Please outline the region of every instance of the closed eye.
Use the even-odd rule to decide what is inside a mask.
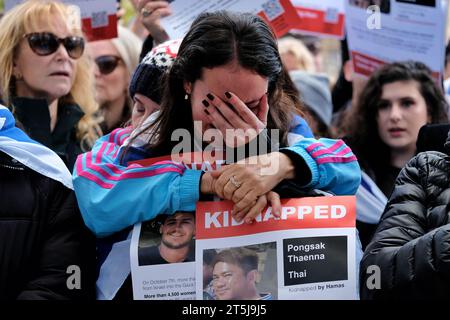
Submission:
[[[388,108],[390,105],[389,101],[381,100],[378,105],[378,109],[381,110]]]

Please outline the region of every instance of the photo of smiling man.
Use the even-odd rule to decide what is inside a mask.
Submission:
[[[267,250],[275,250],[275,243],[263,244],[265,251],[261,252],[246,247],[229,248],[218,252],[211,264],[213,268],[212,288],[216,300],[270,300],[274,299],[276,279],[276,259],[267,259],[262,264],[261,257],[262,252],[267,257]],[[271,270],[273,272],[261,272],[264,267]],[[271,287],[268,283],[274,282]],[[269,268],[269,264],[274,266]],[[265,277],[261,274],[264,273]]]
[[[194,243],[195,229],[195,220],[194,213],[190,212],[178,212],[171,216],[163,215],[160,216],[146,226],[158,231],[161,237],[159,244],[151,246],[139,246],[138,254],[139,266],[187,262],[195,261],[195,247]],[[143,232],[141,236],[145,234]]]

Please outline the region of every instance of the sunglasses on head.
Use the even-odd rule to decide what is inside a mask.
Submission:
[[[101,74],[106,75],[112,73],[116,68],[121,60],[121,58],[113,55],[103,55],[105,56],[100,56],[96,58],[95,57],[95,62]]]
[[[84,38],[76,36],[71,36],[64,38],[59,38],[52,33],[46,32],[42,32],[40,33],[30,33],[24,36],[27,38],[30,47],[35,54],[42,56],[46,56],[52,54],[58,50],[60,44],[63,44],[69,56],[73,59],[77,59],[81,57],[84,51],[84,45],[85,47]]]

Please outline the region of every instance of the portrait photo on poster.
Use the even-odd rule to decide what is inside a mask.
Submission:
[[[203,254],[203,300],[275,300],[278,298],[277,265],[277,253],[276,242],[265,243],[238,247],[214,249],[204,249]]]
[[[139,266],[167,264],[172,263],[176,263],[191,262],[195,261],[195,216],[194,212],[177,212],[172,215],[158,215],[155,219],[142,223],[141,232],[139,237],[138,252],[138,262]]]

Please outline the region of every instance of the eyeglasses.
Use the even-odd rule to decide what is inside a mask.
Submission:
[[[84,51],[84,45],[85,47],[84,38],[76,36],[71,36],[64,38],[59,38],[52,33],[46,32],[42,32],[40,33],[31,33],[23,36],[27,38],[30,47],[35,54],[42,56],[46,56],[52,54],[58,50],[60,44],[63,44],[69,56],[73,59],[77,59],[81,57]]]
[[[110,55],[105,55],[95,58],[95,63],[96,63],[101,74],[106,75],[112,73],[116,68],[121,60],[121,58],[116,56]]]

